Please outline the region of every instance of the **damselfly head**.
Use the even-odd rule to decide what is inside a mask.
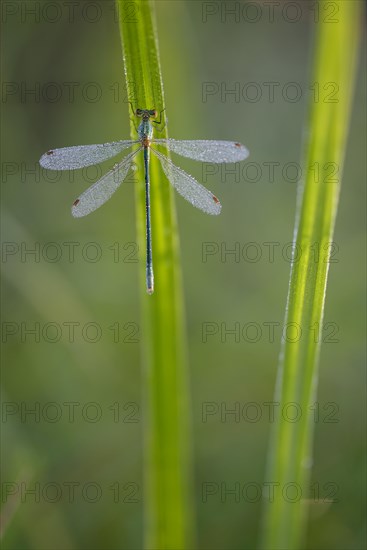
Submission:
[[[136,109],[135,113],[137,117],[140,117],[144,119],[142,120],[147,120],[151,118],[156,118],[158,113],[157,112],[156,110],[152,109],[153,110],[145,109]]]

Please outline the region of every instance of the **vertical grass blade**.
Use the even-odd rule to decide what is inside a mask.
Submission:
[[[136,182],[137,227],[139,248],[141,252],[140,281],[142,307],[144,423],[145,448],[144,467],[145,484],[143,494],[145,512],[144,525],[145,547],[156,550],[192,548],[192,515],[189,434],[189,409],[183,303],[176,217],[171,188],[155,158],[151,158],[151,204],[153,255],[155,278],[155,293],[150,297],[145,290],[145,206],[143,160],[139,154]],[[116,0],[117,4],[128,96],[134,107],[161,110],[165,108],[157,40],[152,3],[148,0],[138,0],[131,2]],[[133,122],[131,126],[132,136],[137,137]],[[166,128],[158,136],[167,137]]]
[[[318,365],[327,279],[334,229],[355,78],[361,19],[361,2],[340,0],[333,3],[337,8],[332,21],[321,16],[316,31],[312,82],[316,82],[320,90],[338,90],[330,102],[321,97],[311,105],[304,168],[305,180],[300,186],[298,198],[295,231],[295,258],[291,271],[285,321],[294,330],[282,344],[275,397],[275,401],[280,403],[280,411],[285,403],[294,402],[303,415],[297,422],[286,421],[281,415],[273,431],[268,460],[267,482],[276,483],[273,502],[266,501],[261,549],[292,549],[305,548],[304,538],[312,457],[313,417],[310,408],[316,398]],[[319,4],[320,14],[325,13],[326,1]],[[285,496],[284,490],[288,487],[289,491]]]

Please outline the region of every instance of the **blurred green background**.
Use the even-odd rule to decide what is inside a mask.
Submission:
[[[135,225],[133,175],[104,207],[85,219],[72,219],[69,207],[75,198],[115,161],[71,174],[41,171],[37,159],[49,148],[129,139],[129,116],[118,28],[113,2],[43,2],[2,2],[2,268],[3,450],[2,473],[3,549],[141,549],[143,504],[140,357],[144,338],[139,323],[138,270],[143,268],[144,256],[135,247]],[[308,101],[338,99],[336,87],[320,91],[311,80],[311,45],[318,17],[338,17],[331,11],[319,14],[312,3],[221,2],[155,2],[170,137],[178,139],[231,139],[246,144],[252,156],[232,174],[233,165],[208,175],[211,168],[185,159],[174,160],[210,188],[221,200],[223,208],[220,218],[206,216],[178,197],[176,201],[179,219],[191,380],[198,549],[253,549],[258,541],[261,517],[261,492],[265,481],[264,471],[271,420],[267,403],[272,402],[288,282],[296,196],[296,167],[302,157]],[[363,43],[338,215],[326,306],[318,397],[315,407],[315,446],[311,493],[310,519],[305,549],[359,549],[365,547],[364,516],[364,266],[365,222],[364,215],[366,130],[365,48]],[[326,168],[320,167],[321,182]]]

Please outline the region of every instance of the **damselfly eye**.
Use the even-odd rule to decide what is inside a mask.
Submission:
[[[143,111],[141,110],[143,109],[137,109],[136,112],[136,116],[142,116]]]
[[[158,114],[157,111],[158,110],[150,110],[149,113],[150,116],[154,118],[156,118]]]

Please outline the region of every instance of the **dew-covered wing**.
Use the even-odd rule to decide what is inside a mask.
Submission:
[[[245,146],[238,142],[209,140],[186,140],[164,139],[158,139],[153,142],[165,146],[175,153],[181,156],[204,162],[221,163],[233,163],[241,161],[248,157],[249,152]]]
[[[164,155],[152,148],[151,147],[152,152],[159,158],[164,172],[172,185],[177,191],[181,195],[194,206],[204,212],[213,215],[219,215],[221,210],[221,205],[217,197],[207,189],[199,183],[190,175],[174,164]]]
[[[74,202],[72,206],[72,215],[75,217],[82,217],[87,215],[97,209],[109,199],[121,184],[125,178],[131,166],[132,160],[139,150],[137,150],[128,155],[118,164],[117,164],[108,172],[78,197]]]
[[[40,165],[44,168],[54,170],[73,170],[97,164],[114,156],[133,145],[136,141],[127,140],[125,141],[113,142],[109,143],[88,145],[83,145],[61,148],[50,150],[43,155],[40,160]]]

